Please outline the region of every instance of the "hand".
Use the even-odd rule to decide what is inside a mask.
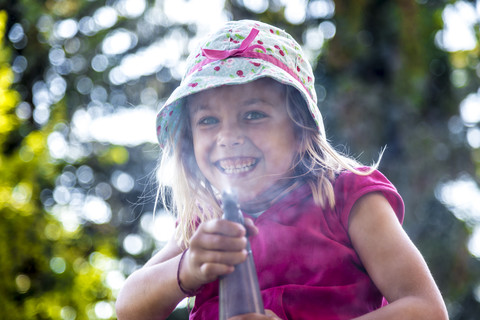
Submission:
[[[252,313],[235,316],[228,319],[229,320],[277,320],[282,320],[277,315],[270,310],[265,310],[265,315],[260,314],[256,313]]]
[[[253,235],[257,234],[258,230],[254,225],[252,219],[245,219],[245,227],[237,223],[221,219],[214,219],[201,224],[199,226],[191,239],[189,249],[186,253],[180,269],[180,278],[183,288],[191,290],[196,290],[205,284],[214,281],[220,276],[230,273],[234,271],[234,265],[238,264],[246,260],[247,256],[246,246],[247,242],[246,234]]]

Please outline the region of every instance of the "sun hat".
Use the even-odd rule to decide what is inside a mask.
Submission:
[[[301,93],[316,124],[321,135],[325,137],[324,127],[321,114],[318,108],[312,69],[309,63],[305,58],[300,45],[287,33],[280,29],[262,22],[249,20],[229,21],[216,32],[207,37],[189,56],[186,62],[187,68],[179,86],[173,92],[158,113],[157,118],[157,136],[161,147],[165,146],[169,136],[175,137],[175,132],[184,98],[192,94],[212,88],[227,85],[244,84],[264,77],[268,77],[295,88]]]

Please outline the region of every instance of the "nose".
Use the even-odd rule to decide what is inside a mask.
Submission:
[[[238,124],[234,123],[229,123],[222,126],[218,134],[217,141],[217,145],[221,147],[228,148],[242,145],[245,140],[244,131],[240,128]]]

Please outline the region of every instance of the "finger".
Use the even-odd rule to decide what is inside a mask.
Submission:
[[[239,251],[229,251],[225,252],[223,251],[205,250],[201,250],[191,251],[190,254],[192,260],[196,265],[201,266],[208,263],[216,263],[228,265],[232,266],[241,263],[246,260],[248,254],[246,250],[244,249]]]
[[[247,238],[243,236],[241,237],[232,237],[215,234],[204,234],[199,236],[194,245],[202,248],[206,250],[225,251],[240,251],[246,248],[247,244]]]
[[[234,271],[234,267],[235,266],[216,263],[206,263],[201,266],[200,270],[207,282],[211,282],[215,280],[219,277],[233,272]]]
[[[190,248],[185,254],[182,265],[179,270],[181,272],[179,276],[185,288],[198,288],[203,284],[216,280],[219,276],[234,272],[234,265],[245,261],[247,254],[247,250],[242,250],[238,252],[227,252],[203,250],[193,250]]]
[[[215,220],[210,220],[200,225],[199,229],[203,232],[215,234],[220,234],[233,237],[240,237],[246,235],[246,230],[244,226],[238,223],[222,219],[213,219]]]
[[[209,229],[209,226],[204,226],[198,229],[194,234],[191,239],[190,248],[194,250],[200,249],[205,250],[228,251],[238,251],[246,248],[247,241],[244,232],[242,236],[234,237],[229,236],[217,233],[208,233],[213,229]]]

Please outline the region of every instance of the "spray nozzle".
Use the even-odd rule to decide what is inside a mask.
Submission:
[[[239,223],[244,224],[244,220],[239,208],[238,199],[236,193],[226,191],[222,193],[222,207],[224,215],[223,214],[224,219],[235,222]]]

